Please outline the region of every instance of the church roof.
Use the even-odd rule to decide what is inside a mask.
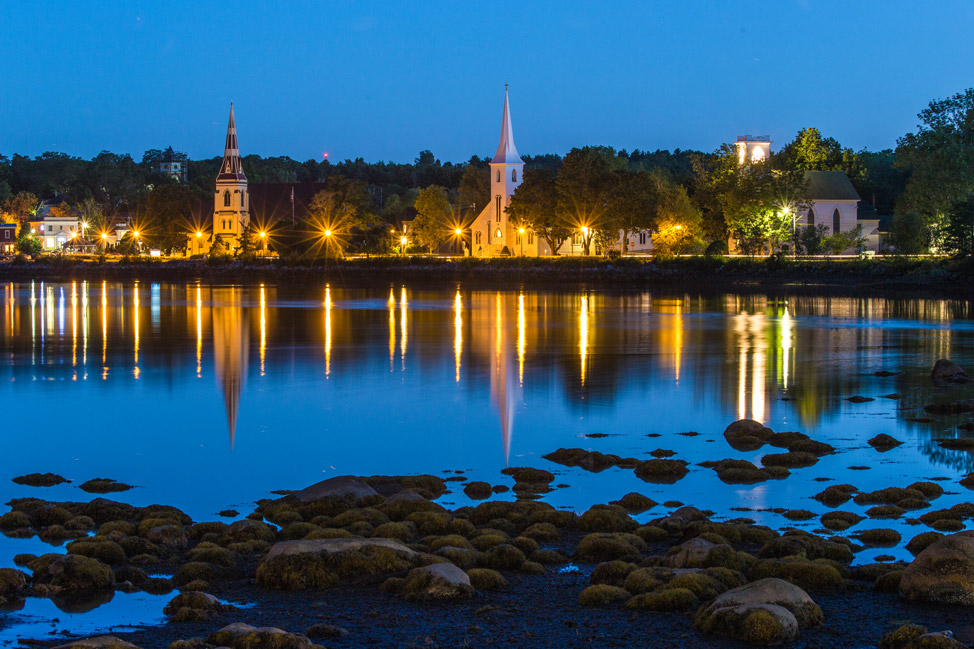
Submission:
[[[505,88],[505,95],[502,120],[502,127],[500,140],[498,149],[491,163],[514,164],[524,164],[522,159],[519,156],[514,143],[513,132],[510,116],[507,90]]]
[[[244,173],[239,151],[232,103],[231,103],[224,155],[217,181],[242,181],[246,182],[247,179]]]
[[[805,171],[804,178],[807,186],[808,198],[814,201],[819,200],[842,200],[859,201],[860,197],[845,172],[841,171]]]

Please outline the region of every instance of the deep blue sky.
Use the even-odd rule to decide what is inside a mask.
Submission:
[[[49,149],[89,157],[104,149],[140,156],[145,149],[171,145],[195,158],[221,155],[229,101],[234,100],[241,152],[318,158],[410,161],[426,147],[443,160],[464,161],[472,154],[491,155],[497,146],[504,82],[511,83],[511,106],[517,145],[522,154],[563,153],[575,145],[604,144],[626,149],[687,148],[710,150],[742,133],[770,134],[778,147],[789,141],[800,127],[814,126],[849,147],[877,149],[895,146],[895,138],[915,128],[917,114],[928,102],[974,86],[974,2],[939,0],[935,3],[795,0],[701,2],[530,2],[509,0],[430,2],[299,1],[283,2],[130,1],[58,2],[0,0],[0,154],[37,154]]]

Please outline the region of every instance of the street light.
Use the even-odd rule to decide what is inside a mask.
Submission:
[[[457,245],[457,254],[459,255],[461,252],[461,245],[462,239],[463,229],[458,227],[454,231],[457,238],[456,247]]]
[[[404,257],[406,248],[408,241],[407,236],[404,235],[400,237],[401,256]]]
[[[330,239],[332,235],[332,231],[329,229],[325,229],[323,233],[325,238],[325,265],[327,269],[328,253],[328,246]]]
[[[519,236],[520,256],[523,257],[523,241],[525,230],[526,229],[520,226],[518,230]]]
[[[587,244],[589,232],[589,228],[587,226],[583,226],[579,229],[583,235],[583,249],[587,255],[588,250],[588,246]]]

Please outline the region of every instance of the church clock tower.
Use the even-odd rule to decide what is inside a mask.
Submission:
[[[229,253],[239,249],[243,232],[249,223],[249,200],[247,179],[243,169],[238,146],[233,107],[231,102],[229,121],[226,138],[224,157],[217,177],[214,198],[213,229],[214,241],[221,240]]]

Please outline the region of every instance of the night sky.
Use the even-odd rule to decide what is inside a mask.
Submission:
[[[522,154],[563,153],[575,145],[604,144],[618,148],[711,150],[741,134],[769,134],[778,147],[792,139],[799,128],[813,126],[847,146],[877,150],[895,146],[896,138],[915,128],[917,114],[931,99],[942,98],[974,85],[974,2],[931,2],[776,0],[764,2],[536,2],[493,0],[482,2],[165,2],[18,2],[0,0],[0,154],[39,154],[50,149],[88,158],[105,149],[141,157],[143,150],[171,145],[195,158],[221,155],[230,100],[234,100],[241,153],[314,158],[410,161],[425,148],[442,160],[465,161],[471,155],[492,155],[498,141],[504,84],[509,82],[516,143]]]

